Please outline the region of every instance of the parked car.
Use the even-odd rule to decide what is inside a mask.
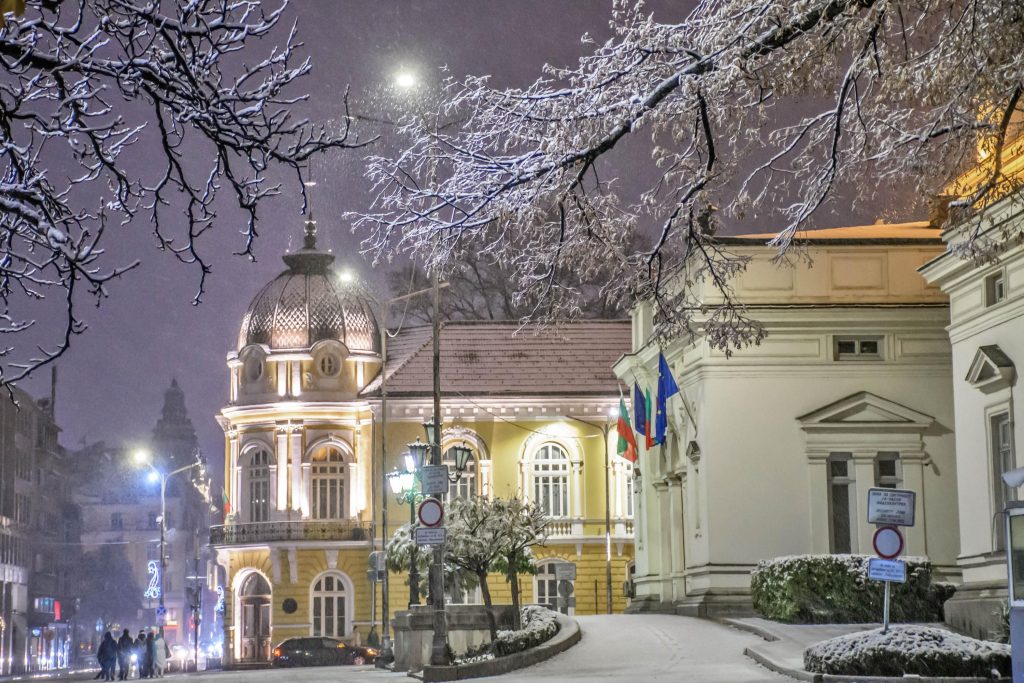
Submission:
[[[292,638],[284,641],[274,648],[272,655],[272,665],[281,667],[300,666],[353,665],[373,664],[378,652],[375,648],[349,645],[337,639],[325,637],[308,637],[306,638]]]

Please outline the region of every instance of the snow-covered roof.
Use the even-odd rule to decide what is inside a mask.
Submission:
[[[941,229],[935,227],[926,221],[900,223],[879,223],[871,225],[830,228],[798,231],[794,240],[803,243],[825,242],[830,243],[869,243],[874,242],[891,244],[896,243],[941,243]],[[767,242],[775,237],[777,233],[767,232],[719,237],[721,242],[738,244],[756,241]]]
[[[564,324],[549,330],[522,329],[518,322],[454,321],[443,323],[441,330],[441,385],[444,396],[540,396],[549,395],[582,396],[618,395],[619,383],[611,368],[618,358],[631,349],[631,329],[629,320],[587,320]],[[387,393],[391,397],[429,396],[432,391],[432,339],[430,326],[418,326],[404,329],[387,343]],[[365,388],[363,395],[380,395],[379,376]]]

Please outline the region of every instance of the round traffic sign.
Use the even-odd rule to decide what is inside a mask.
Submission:
[[[877,529],[873,538],[873,546],[876,553],[879,557],[886,559],[893,559],[899,556],[902,552],[904,548],[904,540],[898,528],[893,526],[882,526]]]
[[[427,527],[437,527],[442,523],[444,516],[443,506],[439,500],[432,498],[428,498],[419,505],[418,512],[418,517],[421,524]]]

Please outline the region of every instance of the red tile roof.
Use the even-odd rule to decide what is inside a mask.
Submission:
[[[631,323],[626,320],[589,320],[563,324],[553,329],[522,328],[517,322],[461,321],[446,322],[441,329],[441,389],[444,396],[478,396],[601,395],[618,394],[618,382],[611,368],[620,356],[631,351]],[[397,336],[388,340],[387,385],[388,395],[394,397],[430,396],[432,392],[432,339],[430,325],[404,328]],[[364,395],[380,395],[379,377],[364,389]]]

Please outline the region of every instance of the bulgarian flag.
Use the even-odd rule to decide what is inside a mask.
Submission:
[[[223,508],[224,514],[226,515],[230,514],[230,503],[228,495],[225,489],[222,488],[222,492]]]
[[[638,457],[637,452],[637,445],[629,419],[629,415],[624,402],[624,399],[620,397],[619,411],[617,425],[618,440],[617,449],[618,454],[632,463],[636,462]]]

